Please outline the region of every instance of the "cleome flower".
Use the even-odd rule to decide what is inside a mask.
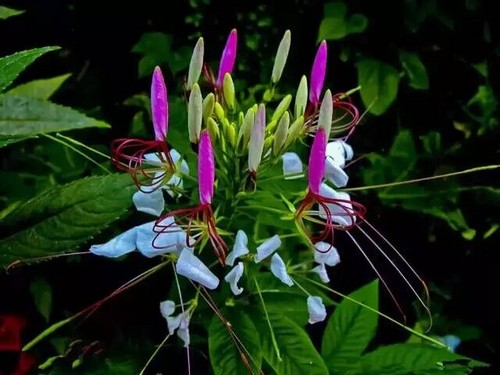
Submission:
[[[150,193],[158,189],[164,184],[169,182],[176,172],[176,166],[168,147],[167,143],[168,121],[168,102],[166,85],[160,67],[154,69],[151,87],[151,112],[155,138],[154,140],[148,140],[129,138],[122,138],[114,140],[111,145],[111,160],[114,166],[118,169],[130,173],[134,181],[140,190],[145,193]]]
[[[168,236],[177,231],[178,225],[185,230],[187,234],[186,247],[194,247],[202,241],[208,239],[212,246],[214,252],[222,265],[224,264],[228,248],[218,231],[211,203],[214,194],[215,172],[215,161],[213,148],[211,139],[206,129],[201,132],[200,138],[198,160],[198,172],[199,204],[193,207],[180,209],[168,212],[157,220],[153,229],[157,234],[153,242],[153,247],[158,248],[162,248],[162,237]]]

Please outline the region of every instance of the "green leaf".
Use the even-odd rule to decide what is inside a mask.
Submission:
[[[234,374],[241,374],[248,373],[248,369],[243,362],[241,355],[226,328],[218,317],[214,315],[208,329],[208,340],[210,359],[214,373],[217,375]],[[262,361],[262,350],[257,329],[248,315],[240,309],[236,311],[230,311],[236,309],[224,309],[223,314],[230,323],[234,332],[247,350],[249,351],[249,355],[245,353],[247,361],[250,367],[258,373],[261,367]]]
[[[26,140],[27,139],[31,137],[12,138],[1,138],[0,136],[0,148],[2,148],[9,145]]]
[[[30,287],[30,292],[33,298],[35,304],[40,314],[45,318],[46,322],[48,322],[50,318],[51,311],[52,305],[52,290],[50,284],[46,280],[41,278],[37,278],[31,282]]]
[[[2,6],[0,6],[0,20],[4,20],[11,17],[22,14],[26,11],[21,10],[17,10],[15,9],[9,8]]]
[[[59,49],[60,47],[52,46],[48,47],[37,48],[15,53],[15,54],[0,58],[0,93],[13,82],[22,71],[23,71],[38,58],[48,52]]]
[[[132,51],[143,56],[139,63],[139,77],[144,77],[149,76],[157,65],[161,65],[167,63],[168,59],[171,54],[172,37],[173,36],[158,32],[149,32],[142,35],[138,43],[133,46]]]
[[[321,353],[329,369],[335,373],[343,373],[356,369],[359,365],[359,361],[361,356],[376,333],[378,318],[377,314],[354,302],[345,298],[334,311],[328,322],[323,336]],[[349,297],[366,305],[374,309],[378,309],[378,280],[375,280],[350,294]]]
[[[106,128],[110,126],[104,122],[89,117],[73,109],[39,99],[21,96],[4,94],[6,95],[0,95],[0,139],[26,137],[32,136],[37,134],[63,131],[93,127]]]
[[[360,33],[364,31],[368,24],[367,18],[361,14],[353,14],[351,17],[347,18],[347,8],[345,3],[341,2],[331,2],[324,5],[324,18],[321,22],[318,34],[318,42],[324,39],[329,40],[338,40],[343,38],[352,33]]]
[[[363,374],[379,374],[388,375],[413,374],[419,375],[430,374],[465,374],[475,367],[482,367],[487,364],[467,358],[441,348],[419,344],[396,344],[380,347],[376,350],[363,356],[361,363]]]
[[[429,81],[426,69],[419,56],[419,55],[413,52],[400,51],[400,60],[403,68],[408,77],[409,81],[409,86],[415,89],[425,90],[429,88]]]
[[[358,75],[358,83],[361,87],[361,97],[366,107],[375,115],[381,115],[388,109],[395,99],[397,95],[400,77],[398,71],[393,67],[381,61],[373,59],[362,59],[357,63]]]
[[[63,84],[72,74],[65,74],[51,78],[36,80],[19,85],[9,90],[7,94],[15,95],[19,95],[48,100]]]
[[[26,260],[30,258],[48,256],[68,252],[87,242],[94,236],[99,233],[116,220],[130,207],[132,194],[136,189],[129,176],[124,174],[114,175],[98,176],[81,179],[66,185],[56,187],[37,196],[15,210],[0,222],[1,234],[7,237],[0,240],[0,266],[5,266],[17,260]]]
[[[289,375],[298,374],[319,375],[328,374],[328,370],[323,360],[319,354],[305,331],[292,320],[285,316],[278,314],[269,314],[270,321],[276,338],[280,353],[281,361],[278,357],[274,349],[270,332],[264,314],[260,314],[253,318],[258,330],[262,347],[264,359],[277,375]]]

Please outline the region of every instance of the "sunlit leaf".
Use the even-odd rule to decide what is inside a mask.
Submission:
[[[249,371],[245,365],[239,352],[226,328],[218,317],[214,315],[208,329],[208,340],[210,359],[214,373],[217,375],[234,374],[243,374]],[[254,324],[248,315],[240,309],[236,311],[230,312],[231,309],[224,309],[223,314],[229,321],[233,330],[250,354],[245,354],[248,364],[257,374],[261,367],[262,361],[262,351],[257,330]]]
[[[377,326],[378,318],[377,314],[345,298],[336,308],[333,314],[328,321],[323,337],[321,353],[329,369],[335,373],[345,373],[358,367],[360,358],[375,334]],[[366,305],[374,309],[378,309],[378,280],[376,280],[350,294],[349,297]]]
[[[19,95],[36,98],[48,100],[64,83],[72,74],[66,74],[58,76],[52,78],[36,80],[19,85],[9,90],[7,94],[15,95]]]
[[[23,71],[39,57],[48,52],[59,49],[61,47],[42,47],[15,53],[15,54],[0,58],[0,93],[13,82],[22,71]]]
[[[361,363],[363,374],[379,374],[384,375],[415,374],[423,375],[426,374],[466,374],[474,367],[482,367],[486,364],[456,354],[444,349],[427,345],[415,344],[396,344],[387,346],[380,347],[376,350],[363,356]]]
[[[18,10],[2,6],[0,6],[0,20],[4,20],[11,17],[22,14],[26,11],[20,10]]]
[[[378,60],[364,58],[359,61],[357,65],[358,73],[358,83],[361,87],[361,97],[363,102],[370,112],[376,115],[381,115],[387,110],[394,101],[397,95],[400,77],[398,71],[390,65]]]
[[[71,251],[84,244],[110,224],[118,219],[131,205],[131,197],[135,189],[129,175],[108,175],[82,179],[63,186],[56,187],[37,196],[15,210],[0,222],[1,232],[4,237],[0,242],[0,266],[5,266],[17,260],[53,255]]]
[[[409,81],[409,86],[415,89],[425,90],[429,88],[429,81],[427,71],[418,54],[414,53],[415,52],[400,51],[400,60],[403,68],[408,77]]]
[[[27,137],[42,133],[46,133],[94,127],[106,128],[110,126],[104,122],[89,117],[73,109],[56,104],[47,101],[29,97],[5,94],[0,96],[0,139],[5,138],[12,138]]]

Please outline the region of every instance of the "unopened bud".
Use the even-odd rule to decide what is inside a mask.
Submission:
[[[261,162],[264,144],[265,131],[266,119],[266,115],[265,106],[260,103],[251,131],[249,143],[248,162],[249,170],[254,173],[258,170],[257,169]]]
[[[288,109],[290,105],[292,99],[292,95],[288,93],[281,101],[277,107],[271,119],[271,121],[278,121],[281,117]]]
[[[213,93],[209,93],[204,99],[202,104],[203,110],[202,109],[203,115],[204,122],[207,123],[208,118],[212,116],[214,110],[215,102],[215,96]]]
[[[226,73],[223,80],[223,89],[224,99],[226,103],[228,108],[230,111],[234,110],[235,102],[235,89],[233,81],[231,75],[228,73]]]
[[[252,106],[254,107],[248,109],[245,115],[241,126],[239,130],[238,139],[238,143],[239,145],[241,139],[243,139],[243,145],[245,146],[248,144],[253,124],[255,120],[255,116],[257,108],[258,108],[257,105]]]
[[[274,134],[273,149],[273,153],[276,157],[280,153],[285,143],[287,136],[289,126],[290,122],[290,116],[288,112],[285,112],[279,121],[277,128]]]
[[[300,116],[290,125],[287,137],[285,144],[285,148],[286,148],[291,144],[298,138],[301,136],[303,129],[304,121],[304,117]]]
[[[209,133],[212,143],[215,143],[219,135],[219,126],[217,122],[211,117],[207,119],[207,129]]]
[[[297,117],[304,115],[307,104],[308,98],[308,93],[307,80],[306,76],[302,76],[297,91],[295,98],[295,107],[294,105],[295,118],[299,118]]]
[[[198,144],[200,135],[202,122],[202,107],[203,101],[201,91],[199,85],[196,83],[194,83],[189,97],[188,108],[188,125],[189,139],[192,144]]]
[[[187,89],[188,91],[192,89],[194,84],[197,83],[199,78],[201,74],[203,64],[204,52],[204,42],[202,37],[200,37],[197,42],[194,48],[189,67],[187,83]]]
[[[333,104],[331,91],[327,90],[324,96],[320,107],[318,121],[318,127],[324,128],[327,139],[330,135],[331,128],[333,116]]]
[[[236,146],[236,131],[235,127],[233,123],[228,123],[225,129],[226,138],[230,144],[231,145],[234,147]]]
[[[287,30],[284,35],[279,45],[275,59],[273,68],[272,73],[271,80],[273,84],[276,84],[280,79],[286,63],[290,47],[291,41],[291,34],[290,30]]]
[[[223,107],[221,105],[219,102],[215,102],[214,108],[217,119],[221,122],[226,118]]]

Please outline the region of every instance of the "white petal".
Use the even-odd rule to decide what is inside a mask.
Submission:
[[[341,200],[337,203],[327,203],[327,205],[331,219],[335,223],[342,225],[349,226],[355,224],[355,217],[348,216],[353,213],[353,208],[350,202],[350,197],[348,193],[344,192],[338,192],[329,186],[324,183],[322,183],[320,187],[320,195],[327,198]],[[319,216],[323,219],[328,219],[325,211],[320,205],[319,210]]]
[[[327,162],[329,161],[331,163],[343,168],[345,165],[345,160],[346,160],[344,147],[341,141],[332,141],[334,142],[329,142],[326,147],[326,152]]]
[[[161,166],[162,164],[162,158],[163,159],[165,154],[163,153],[161,153],[162,157],[161,160],[158,153],[146,153],[148,154],[144,154],[144,158],[148,163],[149,164],[157,166]]]
[[[231,290],[234,295],[238,295],[242,293],[243,289],[244,288],[239,288],[237,284],[242,276],[244,271],[244,266],[242,262],[240,262],[234,267],[233,267],[231,271],[225,276],[224,280],[230,284],[230,286]]]
[[[160,216],[164,209],[165,202],[161,188],[150,192],[137,191],[133,196],[133,202],[135,206],[138,211],[142,212],[156,216]],[[146,186],[143,188],[147,188]]]
[[[270,238],[265,241],[259,246],[257,248],[257,254],[254,259],[255,263],[258,263],[269,256],[270,255],[281,246],[281,241],[278,235],[274,235],[274,236]]]
[[[186,311],[179,315],[180,321],[179,327],[177,331],[177,335],[184,343],[184,347],[185,347],[189,346],[190,342],[189,324],[190,318],[189,313],[190,312]]]
[[[178,167],[179,172],[185,175],[189,174],[189,169],[188,165],[185,160],[182,160],[179,166]],[[179,164],[178,162],[181,157],[181,156],[175,149],[171,149],[170,152],[171,159],[174,164]]]
[[[349,178],[345,171],[339,166],[335,164],[329,159],[327,158],[325,165],[324,177],[331,182],[337,187],[344,187],[347,185]]]
[[[339,142],[341,142],[344,148],[345,156],[345,160],[351,160],[353,157],[354,152],[353,151],[352,147],[344,141],[340,140]]]
[[[179,241],[179,232],[184,231],[173,223],[172,227],[164,233],[159,234],[153,231],[156,222],[150,222],[137,227],[137,249],[143,255],[149,258],[160,255],[173,252],[180,250]]]
[[[166,300],[160,303],[160,311],[162,315],[165,319],[173,314],[175,310],[175,303],[171,300]]]
[[[309,296],[307,299],[307,304],[309,316],[309,323],[312,324],[319,322],[324,321],[326,317],[326,309],[322,301],[321,297],[315,296]]]
[[[275,277],[276,277],[285,284],[289,286],[293,286],[293,282],[287,272],[285,263],[284,262],[280,256],[277,253],[272,256],[271,261],[271,271]]]
[[[168,328],[169,334],[172,335],[173,335],[175,331],[179,326],[181,321],[181,317],[182,316],[178,315],[174,317],[170,316],[166,317]]]
[[[209,270],[207,266],[188,249],[184,248],[181,252],[180,256],[176,264],[176,272],[180,275],[184,276],[192,280],[201,284],[209,289],[215,289],[219,284],[219,279]]]
[[[226,265],[233,266],[235,259],[249,253],[248,244],[248,238],[246,234],[243,230],[238,230],[233,248],[233,249],[227,256],[225,261]]]
[[[135,250],[136,248],[137,227],[134,227],[119,235],[104,244],[96,245],[92,245],[89,250],[93,254],[112,258],[116,258],[131,252]]]
[[[327,283],[331,282],[330,281],[326,268],[324,263],[320,263],[320,264],[313,268],[312,271],[318,274],[322,282]]]
[[[329,266],[334,266],[340,263],[340,257],[336,248],[332,245],[328,243],[324,242],[319,242],[314,245],[315,249],[314,254],[314,258],[317,263],[323,263]]]
[[[287,152],[282,155],[283,165],[283,173],[286,177],[286,175],[294,175],[296,176],[288,177],[288,179],[300,178],[304,175],[297,175],[303,171],[303,166],[301,161],[299,157],[296,153],[292,152]]]

